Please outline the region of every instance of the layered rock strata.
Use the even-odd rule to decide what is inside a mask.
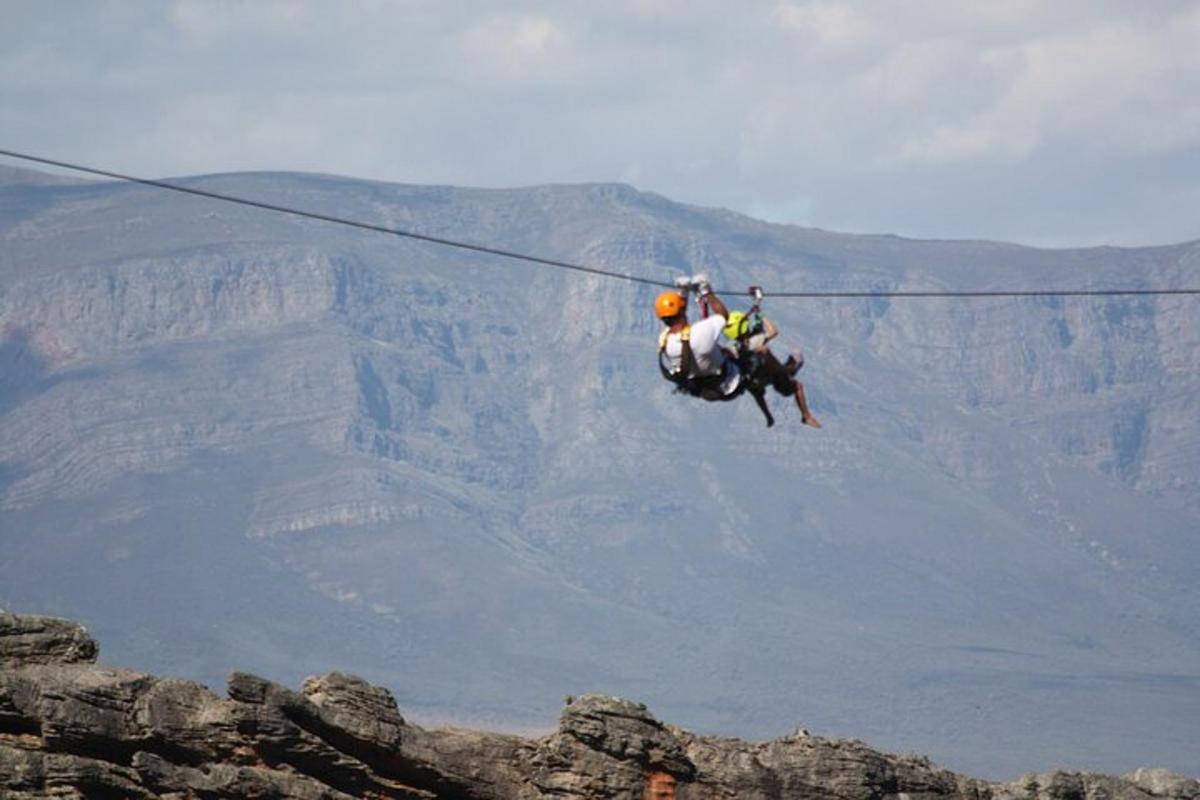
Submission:
[[[658,722],[642,704],[597,694],[568,699],[557,731],[540,739],[455,729],[428,730],[404,721],[389,691],[339,672],[307,679],[297,692],[250,674],[233,673],[224,699],[193,682],[161,678],[95,663],[98,648],[83,628],[68,621],[0,613],[0,796],[14,800],[67,798],[343,800],[347,798],[460,798],[468,800],[559,798],[714,798],[838,800],[1195,800],[1200,797],[1199,782],[1160,770],[1140,770],[1122,778],[1066,772],[1029,776],[1010,784],[992,784],[939,769],[924,758],[887,755],[856,741],[829,740],[801,733],[763,743],[699,736]]]

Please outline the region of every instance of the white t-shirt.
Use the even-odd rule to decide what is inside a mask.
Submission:
[[[732,394],[737,388],[740,382],[740,373],[735,362],[729,359],[718,344],[726,323],[725,317],[715,314],[690,325],[690,344],[696,364],[696,376],[714,376],[721,375],[724,368],[725,379],[721,384],[721,392],[726,395]],[[681,367],[682,357],[682,341],[679,333],[669,333],[667,337],[664,351],[668,367],[673,372],[678,372]]]

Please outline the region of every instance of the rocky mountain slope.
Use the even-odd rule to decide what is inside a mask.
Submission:
[[[656,720],[642,704],[598,694],[567,699],[557,731],[538,739],[457,729],[425,729],[404,721],[390,692],[340,672],[309,678],[298,693],[245,672],[230,675],[226,699],[198,684],[94,664],[98,647],[81,627],[60,619],[0,613],[0,788],[10,800],[49,798],[191,799],[195,798],[329,800],[356,798],[531,800],[538,798],[706,798],[868,800],[911,798],[958,800],[1193,800],[1200,795],[1200,782],[1162,770],[1140,770],[1124,777],[1062,772],[1026,776],[1010,784],[989,783],[948,772],[922,757],[887,755],[854,740],[828,740],[801,731],[764,743],[696,735]]]
[[[1200,548],[1200,319],[1195,298],[767,301],[786,346],[806,347],[805,380],[824,431],[811,432],[777,399],[778,426],[767,432],[753,407],[694,404],[671,394],[654,369],[653,288],[515,263],[125,185],[55,181],[15,170],[0,177],[0,605],[82,619],[121,661],[215,685],[236,668],[291,684],[337,664],[394,691],[410,716],[524,727],[545,724],[559,695],[591,691],[638,697],[690,728],[764,738],[797,724],[929,754],[957,769],[997,777],[1054,766],[1123,770],[1151,762],[1194,773],[1200,736]],[[181,179],[203,188],[658,278],[707,269],[719,286],[779,289],[1144,287],[1195,285],[1200,246],[1043,251],[1003,244],[850,236],[765,223],[612,185],[550,186],[507,191],[404,186],[309,175],[249,174]]]

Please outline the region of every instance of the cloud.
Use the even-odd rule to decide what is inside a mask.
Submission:
[[[838,49],[863,46],[869,44],[877,38],[877,28],[872,18],[849,2],[808,2],[804,3],[780,3],[776,9],[776,17],[783,26],[806,36],[820,46]]]
[[[0,124],[10,145],[151,176],[254,168],[315,170],[414,182],[502,185],[623,179],[685,201],[770,213],[778,219],[831,227],[942,236],[1045,237],[1035,215],[1052,205],[1072,207],[1103,238],[1119,215],[1161,235],[1164,219],[1196,236],[1194,215],[1163,202],[1200,181],[1194,156],[1200,129],[1200,7],[1183,0],[1144,4],[1099,0],[983,2],[819,0],[761,0],[736,7],[714,0],[618,0],[598,5],[519,0],[498,7],[410,0],[248,2],[127,0],[80,5],[64,17],[31,0],[13,0],[0,33]],[[973,222],[967,215],[983,174],[1012,178],[1012,192],[1036,185],[1039,196],[980,209]],[[1096,194],[1124,195],[1135,180],[1142,206],[1119,212],[1097,203]],[[1071,194],[1080,174],[1107,176],[1084,196]]]
[[[486,82],[499,81],[512,85],[552,83],[560,82],[569,77],[568,68],[570,38],[563,28],[549,17],[538,15],[507,14],[485,19],[473,25],[460,36],[458,50],[466,62],[472,65],[475,79]]]
[[[231,37],[242,39],[266,36],[280,38],[298,35],[311,27],[314,21],[311,5],[300,2],[288,2],[284,0],[257,0],[253,2],[240,2],[236,0],[177,0],[170,6],[170,18],[175,28],[187,42],[194,44],[209,44]]]
[[[1126,21],[1104,22],[1078,32],[1034,38],[1012,46],[981,50],[977,64],[995,73],[1005,86],[985,109],[965,119],[944,123],[904,143],[898,155],[901,160],[944,162],[983,157],[1019,160],[1044,147],[1071,141],[1081,150],[1102,156],[1152,152],[1200,144],[1200,73],[1196,65],[1195,48],[1178,40],[1178,31],[1188,29],[1192,15],[1166,19],[1152,27],[1140,27]]]

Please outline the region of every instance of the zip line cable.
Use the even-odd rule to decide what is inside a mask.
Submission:
[[[436,244],[577,271],[670,288],[673,284],[647,278],[535,256],[378,225],[215,192],[68,163],[0,149],[1,155],[168,190],[346,226],[388,234]]]
[[[1200,295],[1200,289],[1117,289],[1113,290],[991,290],[969,291],[896,291],[866,292],[771,292],[766,295],[771,298],[937,298],[1038,297],[1134,296],[1139,295]]]
[[[543,265],[671,289],[677,288],[675,283],[456,240],[299,209],[291,207],[144,178],[7,150],[0,149],[0,155],[22,160],[245,206],[407,238],[419,241]],[[1025,290],[941,291],[828,291],[772,292],[769,296],[773,298],[950,298],[1029,297],[1174,295],[1200,295],[1200,289],[1113,289],[1109,290]],[[730,296],[749,296],[748,292],[714,290],[718,294]]]

